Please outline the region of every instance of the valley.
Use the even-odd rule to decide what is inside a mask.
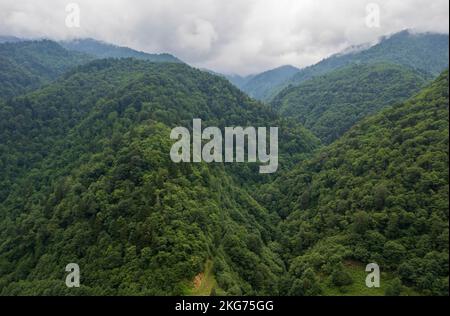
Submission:
[[[255,88],[254,94],[239,89],[222,76],[191,67],[173,55],[150,54],[89,39],[62,43],[49,40],[0,43],[0,295],[274,295],[302,296],[329,295],[448,295],[448,35],[426,34],[417,35],[401,32],[361,51],[333,56],[307,68],[284,67],[250,79],[244,86]],[[277,163],[276,173],[259,174],[260,163],[241,154],[238,164],[217,162],[175,163],[169,155],[176,139],[170,133],[180,125],[190,136],[182,147],[202,153],[202,138],[197,121],[220,132],[228,127],[256,127],[278,128],[276,158],[271,137],[264,162]],[[80,265],[82,278],[80,288],[67,288],[64,283],[64,268],[70,261]],[[365,287],[365,266],[373,261],[381,266],[381,288]]]

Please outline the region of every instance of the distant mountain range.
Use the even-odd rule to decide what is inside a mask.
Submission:
[[[372,64],[352,64],[302,82],[297,86],[292,85],[285,89],[275,97],[271,104],[273,108],[283,115],[294,119],[309,129],[325,143],[330,143],[340,137],[356,123],[368,115],[375,113],[388,106],[404,101],[424,87],[434,77],[428,73],[412,69],[404,66],[385,63],[376,63]]]
[[[274,91],[276,91],[276,87],[281,87],[284,82],[300,71],[298,68],[288,65],[269,70],[264,72],[256,75],[250,75],[245,77],[241,77],[236,75],[226,77],[234,84],[252,97],[259,100],[265,100],[269,98]]]
[[[120,46],[91,38],[79,38],[70,40],[58,41],[59,44],[68,50],[89,54],[97,58],[133,58],[152,61],[153,62],[174,62],[181,63],[182,61],[173,55],[166,53],[157,54],[134,50],[132,48]],[[0,37],[0,44],[5,43],[14,43],[27,41],[54,40],[45,38],[27,39],[14,36],[5,35]]]
[[[448,66],[448,52],[449,38],[448,34],[424,33],[416,33],[406,30],[395,34],[381,38],[377,44],[373,45],[368,43],[350,47],[321,61],[314,65],[300,69],[290,65],[286,65],[257,74],[242,76],[236,74],[224,75],[230,82],[253,98],[263,101],[271,101],[277,94],[290,85],[297,85],[304,81],[350,64],[373,63],[378,63],[382,62],[406,66],[437,76],[440,72]],[[183,61],[168,53],[157,54],[147,53],[90,38],[81,38],[57,42],[68,50],[88,54],[96,58],[124,58],[129,57],[156,62],[174,62],[179,63]],[[16,43],[25,40],[14,36],[0,36],[0,43]]]
[[[26,41],[19,40],[0,44],[0,100],[3,98],[10,98],[37,88],[52,81],[71,68],[89,61],[94,58],[89,55],[72,51],[68,51],[55,42],[49,40],[31,41]]]
[[[330,57],[325,59],[317,64],[303,69],[289,80],[289,84],[297,84],[308,79],[346,65],[360,63],[374,63],[383,62],[407,66],[416,69],[428,72],[436,76],[440,74],[448,65],[449,49],[449,37],[447,34],[425,33],[417,34],[406,30],[390,36],[383,37],[379,43],[367,49],[359,50],[353,52],[336,54]]]
[[[252,74],[247,76],[243,76],[236,74],[232,74],[228,75],[222,75],[225,77],[234,85],[242,90],[246,83],[248,83],[251,79],[255,77],[257,75]]]
[[[74,67],[98,58],[132,58],[154,62],[159,62],[182,63],[179,59],[169,54],[151,54],[134,50],[130,48],[118,46],[92,39],[80,39],[68,41],[56,42],[48,39],[34,40],[29,40],[11,36],[0,36],[0,99],[10,98],[37,88],[54,80],[65,72]]]
[[[11,36],[0,36],[0,44],[2,43],[6,43],[19,42],[24,40],[22,39],[17,37]]]
[[[385,36],[375,45],[364,44],[349,48],[339,53],[326,58],[314,65],[299,70],[291,66],[285,66],[247,77],[226,77],[235,85],[254,98],[264,101],[270,101],[281,91],[290,85],[297,85],[304,81],[351,64],[388,63],[405,66],[429,73],[435,77],[448,67],[449,51],[449,34],[423,33],[419,34],[406,30],[389,36]]]
[[[119,46],[89,38],[84,39],[77,39],[66,41],[60,41],[59,43],[65,48],[72,51],[76,51],[89,54],[99,58],[126,58],[130,57],[155,62],[170,62],[181,63],[182,61],[172,55],[166,53],[158,54],[152,54],[136,50],[126,47]]]

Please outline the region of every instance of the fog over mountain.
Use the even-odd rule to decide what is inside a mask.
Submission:
[[[156,0],[127,2],[123,0],[76,1],[80,9],[80,28],[68,28],[64,22],[70,12],[66,12],[66,2],[50,0],[32,2],[21,0],[3,0],[0,4],[0,35],[34,38],[43,37],[60,40],[75,38],[92,38],[150,53],[169,53],[192,65],[224,73],[248,74],[257,73],[284,65],[292,65],[300,68],[313,64],[330,55],[351,46],[377,40],[382,35],[394,33],[404,29],[449,33],[448,0],[436,0],[432,2],[417,0],[395,1],[381,0],[376,2],[379,13],[379,24],[366,23],[370,14],[374,14],[373,7],[368,6],[372,1],[353,0],[342,2],[330,0],[311,1],[283,0],[238,0],[216,1],[201,0],[193,2],[174,0]]]
[[[278,296],[291,296],[299,310],[305,308],[299,296],[449,296],[449,45],[447,0],[190,0],[153,0],[45,1],[1,0],[0,9],[0,305],[4,310],[3,296],[47,296],[52,304],[11,304],[15,311],[22,306],[62,309],[52,296],[157,296],[146,302],[146,308],[165,304],[163,311],[173,310],[186,299],[162,300],[159,296],[232,296],[211,300],[213,311],[265,311],[284,312]],[[311,308],[342,305],[347,315],[350,304],[328,304],[313,300]],[[113,299],[97,305],[103,308],[114,301],[130,313],[124,301]],[[204,315],[210,302],[202,298]],[[175,311],[195,311],[182,306]]]

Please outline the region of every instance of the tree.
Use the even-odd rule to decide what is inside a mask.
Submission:
[[[296,296],[310,296],[319,295],[322,291],[317,278],[314,272],[311,268],[307,268],[300,278],[295,280],[289,292],[289,295]]]
[[[388,296],[400,296],[400,295],[402,291],[402,284],[399,278],[395,278],[386,286],[385,295]]]
[[[330,277],[332,284],[338,287],[350,285],[354,282],[350,274],[346,271],[345,270],[341,262],[332,272]]]

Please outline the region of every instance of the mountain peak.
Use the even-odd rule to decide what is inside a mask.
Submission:
[[[182,61],[172,55],[166,53],[154,54],[136,50],[128,47],[120,46],[103,41],[91,38],[74,38],[76,39],[61,41],[60,44],[64,47],[69,50],[86,53],[101,58],[125,58],[129,57],[157,62],[168,62],[181,63]]]

